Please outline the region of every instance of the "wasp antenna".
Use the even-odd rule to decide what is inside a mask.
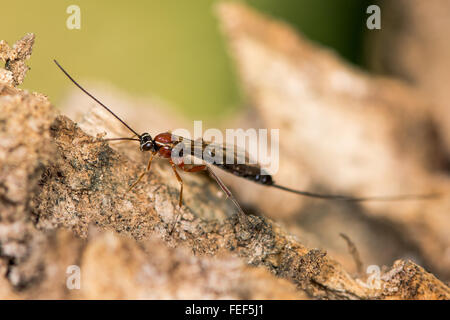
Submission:
[[[106,139],[101,140],[103,141],[140,141],[140,139],[134,138],[110,138]]]
[[[272,184],[271,186],[282,190],[300,195],[314,198],[318,198],[331,200],[344,201],[354,202],[373,201],[395,201],[418,200],[426,200],[440,196],[436,193],[429,194],[407,195],[385,196],[363,197],[352,197],[340,195],[319,194],[306,191],[297,190],[276,184]]]
[[[96,98],[86,90],[71,77],[67,71],[54,59],[53,61],[55,62],[55,63],[68,78],[81,90],[95,101],[109,112],[125,126],[132,132],[137,136],[140,137],[140,135],[127,124],[121,119],[111,110],[105,105]]]

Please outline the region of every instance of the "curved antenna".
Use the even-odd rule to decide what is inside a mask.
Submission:
[[[425,200],[437,197],[439,196],[439,194],[433,193],[434,194],[414,195],[408,195],[386,196],[362,197],[351,197],[340,195],[319,194],[306,191],[297,190],[276,184],[272,184],[273,187],[289,192],[309,197],[325,199],[331,200],[346,201],[352,202],[375,201],[393,201],[416,200]]]
[[[130,141],[140,141],[140,139],[134,138],[107,138],[109,139],[104,139],[101,141],[125,141],[123,140]]]
[[[80,85],[66,72],[58,62],[55,59],[53,60],[55,63],[68,78],[80,89],[95,101],[109,112],[124,125],[132,132],[139,137],[141,137],[141,135],[140,135],[127,124],[121,119],[105,105],[97,99]]]

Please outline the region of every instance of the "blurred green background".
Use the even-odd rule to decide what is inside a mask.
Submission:
[[[117,1],[95,0],[23,1],[18,0],[2,2],[2,18],[0,22],[0,39],[5,39],[11,45],[29,31],[36,34],[36,41],[32,57],[29,62],[31,69],[22,87],[47,94],[56,106],[70,85],[51,60],[55,57],[77,79],[92,79],[108,82],[132,94],[142,95],[155,94],[175,106],[181,112],[193,119],[211,119],[231,114],[240,108],[242,104],[235,72],[213,11],[215,0],[177,0]],[[370,2],[363,0],[242,0],[259,10],[289,23],[313,40],[333,48],[351,62],[358,64],[362,62],[364,24],[367,16],[365,11]],[[74,3],[81,8],[81,30],[69,30],[66,26],[66,21],[69,16],[65,9]]]

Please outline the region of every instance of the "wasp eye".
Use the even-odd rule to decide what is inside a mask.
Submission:
[[[153,146],[153,142],[151,141],[149,141],[141,145],[141,150],[143,151],[147,151],[151,150]]]

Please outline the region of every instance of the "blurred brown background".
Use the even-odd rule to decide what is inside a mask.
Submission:
[[[215,119],[229,115],[243,107],[233,67],[212,9],[217,0],[201,0],[193,2],[159,1],[112,2],[103,0],[97,1],[32,1],[20,0],[4,2],[1,21],[2,38],[12,44],[29,31],[37,35],[36,46],[29,64],[34,69],[28,75],[23,87],[47,93],[55,103],[59,103],[70,84],[62,80],[52,61],[54,57],[73,71],[78,78],[96,80],[112,84],[134,95],[150,94],[159,96],[173,105],[175,109],[191,119]],[[302,0],[251,0],[246,3],[289,22],[315,40],[333,48],[352,62],[361,63],[362,39],[366,1],[342,0],[333,1],[325,0],[314,1]],[[70,15],[65,10],[73,4],[80,6],[81,14],[81,30],[69,30],[66,26],[66,20]],[[43,80],[39,74],[47,74]]]

